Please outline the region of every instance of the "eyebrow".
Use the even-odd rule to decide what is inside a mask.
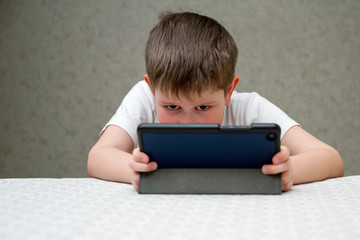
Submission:
[[[213,102],[205,102],[201,104],[200,104],[196,106],[209,105],[213,105],[217,102],[211,101]]]
[[[158,103],[162,105],[178,105],[178,103],[170,102],[166,101],[158,100]]]
[[[158,100],[159,104],[162,105],[181,105],[181,103],[177,102],[178,103],[164,101],[160,100]],[[212,105],[213,105],[217,102],[215,101],[211,101],[209,102],[205,102],[198,104],[194,104],[197,106]]]

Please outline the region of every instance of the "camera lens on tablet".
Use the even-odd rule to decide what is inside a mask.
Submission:
[[[277,137],[278,136],[274,133],[268,133],[267,135],[267,139],[270,141],[274,141]]]

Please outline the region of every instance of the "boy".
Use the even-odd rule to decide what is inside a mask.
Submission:
[[[225,125],[248,125],[255,122],[270,122],[279,124],[282,132],[281,139],[281,150],[272,159],[273,164],[263,166],[261,171],[265,174],[276,174],[281,173],[282,191],[290,190],[293,184],[303,183],[343,176],[343,161],[336,150],[309,134],[277,107],[255,93],[238,93],[234,90],[239,81],[239,77],[234,74],[238,51],[234,41],[226,29],[213,19],[193,13],[170,13],[162,15],[159,22],[150,33],[146,48],[146,71],[145,80],[137,83],[124,99],[116,113],[104,128],[98,141],[89,153],[88,162],[88,170],[89,176],[107,180],[131,183],[138,191],[139,173],[156,170],[157,166],[145,153],[140,152],[137,143],[136,131],[138,124],[143,122],[180,123],[217,123]]]

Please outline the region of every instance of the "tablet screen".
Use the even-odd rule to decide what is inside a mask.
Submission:
[[[218,127],[217,129],[192,133],[188,128],[184,134],[178,128],[174,129],[169,128],[165,131],[140,131],[139,137],[141,150],[149,155],[151,161],[157,162],[159,168],[260,168],[265,164],[271,164],[272,158],[279,149],[279,135],[278,129],[262,127],[260,130],[253,126],[251,127],[238,129],[233,127],[223,132],[223,128]]]

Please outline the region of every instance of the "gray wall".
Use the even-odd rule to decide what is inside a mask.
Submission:
[[[145,73],[143,52],[148,33],[157,21],[158,12],[165,10],[188,10],[211,16],[216,19],[231,32],[239,47],[239,58],[236,71],[241,79],[237,91],[257,91],[283,109],[309,132],[338,149],[345,161],[346,175],[360,174],[359,154],[360,130],[360,0],[346,1],[331,0],[313,1],[266,0],[254,1],[195,1],[191,0],[173,1],[99,1],[95,0],[83,1],[64,0],[60,1],[11,1],[1,0],[0,5],[0,177],[86,177],[87,152],[98,139],[98,133],[115,111],[126,93]]]

